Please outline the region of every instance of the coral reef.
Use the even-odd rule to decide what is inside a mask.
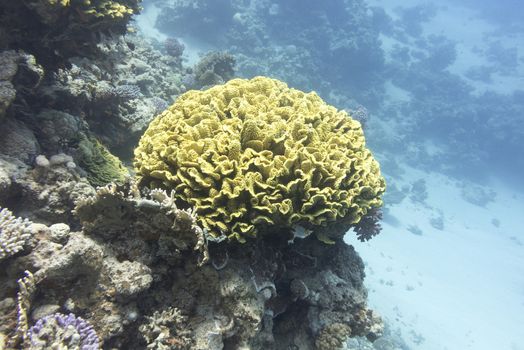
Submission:
[[[315,95],[288,89],[283,83],[261,78],[249,94],[231,86],[221,94],[221,88],[180,96],[180,103],[189,103],[192,95],[200,99],[199,112],[236,113],[224,131],[237,137],[220,144],[206,139],[216,126],[202,114],[191,114],[195,120],[193,153],[214,148],[218,168],[211,169],[201,160],[203,173],[181,173],[192,185],[172,191],[173,186],[143,187],[132,181],[119,156],[130,160],[134,145],[155,115],[166,116],[177,108],[168,106],[185,90],[225,83],[234,76],[236,56],[218,51],[207,54],[191,69],[183,66],[183,45],[172,40],[163,44],[147,41],[128,26],[130,17],[139,11],[139,0],[23,0],[0,2],[0,207],[0,321],[0,348],[165,349],[310,349],[341,347],[347,336],[374,339],[381,334],[382,322],[366,305],[367,292],[363,285],[364,265],[354,250],[340,239],[348,228],[367,223],[360,237],[371,237],[376,230],[375,208],[380,206],[384,183],[376,163],[365,146],[360,124],[326,104]],[[179,0],[174,6],[191,13],[210,13],[201,23],[191,22],[220,40],[234,37],[242,31],[251,14],[235,12],[240,3]],[[212,205],[222,214],[215,218],[193,202],[192,184],[197,192],[222,173],[230,189]],[[281,58],[288,59],[289,75],[294,75],[294,66],[304,58],[298,47],[284,46]],[[241,239],[265,231],[247,244],[223,240],[230,233]],[[332,136],[330,152],[322,152],[325,145],[317,142],[324,136]],[[258,113],[268,107],[267,118],[258,124]],[[340,133],[328,127],[328,121],[339,122]],[[211,90],[219,94],[204,102]],[[263,184],[255,174],[260,171],[265,176]],[[274,133],[262,135],[265,126]],[[216,19],[224,25],[216,31]],[[244,199],[250,208],[241,208]]]
[[[353,248],[340,241],[332,245],[324,245],[312,237],[297,239],[291,245],[285,240],[261,240],[249,245],[218,243],[197,226],[194,211],[177,209],[173,196],[157,189],[145,194],[133,183],[101,187],[96,194],[80,198],[75,211],[83,226],[83,231],[70,231],[67,225],[37,225],[34,229],[35,243],[27,254],[4,261],[5,274],[0,277],[0,281],[5,287],[0,293],[0,307],[4,306],[18,289],[12,282],[26,270],[33,271],[26,287],[20,286],[18,315],[7,312],[5,320],[0,318],[0,331],[13,342],[27,340],[40,333],[41,326],[63,328],[63,324],[85,325],[84,320],[94,327],[78,331],[94,341],[94,331],[105,348],[124,348],[129,349],[173,347],[182,349],[261,348],[282,350],[297,346],[302,349],[316,349],[318,344],[332,344],[327,335],[340,328],[348,331],[337,336],[341,339],[349,334],[374,339],[380,335],[382,323],[374,313],[366,308],[366,291],[363,286],[363,263]],[[18,338],[14,329],[4,328],[17,318],[22,337]],[[219,259],[224,253],[227,257],[218,269],[205,261]],[[71,333],[64,330],[53,334],[67,340]],[[57,316],[56,312],[79,315],[82,320],[71,316]],[[47,324],[49,320],[57,320],[56,324]],[[39,299],[30,297],[36,293]]]
[[[17,160],[0,156],[0,206],[8,207],[18,216],[26,217],[34,221],[49,224],[64,222],[70,224],[77,222],[73,217],[71,210],[74,206],[75,201],[82,196],[92,194],[94,191],[85,178],[81,178],[77,168],[68,165],[72,158],[63,155],[55,155],[49,159],[37,157],[40,164],[36,164],[35,168],[30,167]]]
[[[40,88],[41,97],[47,106],[53,106],[54,113],[68,113],[86,125],[82,129],[83,134],[90,135],[87,129],[116,155],[130,159],[132,154],[132,149],[147,126],[154,116],[163,111],[167,105],[171,104],[176,96],[184,91],[182,80],[185,73],[179,59],[162,55],[147,41],[137,34],[129,34],[123,39],[106,39],[100,47],[101,54],[92,59],[78,58],[70,59],[71,67],[60,69],[54,74],[54,79]]]
[[[142,38],[136,35],[127,35],[125,39],[114,38],[102,40],[103,45],[99,45],[100,55],[95,58],[72,58],[68,60],[69,67],[60,68],[55,72],[47,72],[45,79],[43,69],[35,61],[35,57],[19,51],[0,51],[0,60],[2,64],[0,70],[0,116],[4,121],[0,127],[4,136],[0,140],[0,153],[18,159],[30,166],[38,155],[49,157],[62,153],[72,156],[81,176],[89,175],[92,182],[93,169],[92,151],[102,156],[108,152],[126,157],[130,160],[134,146],[152,118],[165,109],[182,90],[182,68],[180,60],[163,56]],[[93,181],[96,185],[106,184],[113,176],[104,176]]]
[[[234,10],[231,0],[217,0],[213,1],[199,0],[174,0],[176,1],[160,2],[164,9],[160,13],[157,26],[167,33],[174,36],[186,36],[195,37],[206,42],[216,43],[220,41],[233,23]]]
[[[386,187],[376,161],[366,147],[360,124],[347,115],[326,104],[314,93],[307,94],[287,87],[284,83],[259,76],[251,80],[237,79],[205,91],[191,91],[181,96],[174,105],[155,119],[142,137],[135,153],[135,167],[141,183],[148,186],[175,190],[175,197],[195,209],[201,223],[214,237],[225,236],[243,241],[248,237],[254,237],[259,230],[287,228],[290,234],[294,225],[312,229],[342,219],[350,226],[358,223],[368,210],[382,205],[381,197]]]
[[[3,34],[5,42],[0,48],[22,49],[38,57],[40,63],[47,68],[54,69],[61,66],[67,65],[67,59],[79,55],[88,55],[97,52],[96,45],[104,35],[125,33],[127,26],[132,14],[138,13],[140,9],[139,4],[142,0],[94,0],[90,1],[46,0],[23,0],[19,1],[3,1],[0,6],[0,30]]]
[[[239,1],[223,0],[211,2],[202,0],[194,1],[178,0],[158,2],[161,9],[156,25],[161,31],[170,35],[197,39],[202,42],[211,43],[216,49],[227,49],[234,55],[238,63],[238,72],[241,77],[252,77],[258,75],[264,75],[278,78],[295,87],[309,90],[313,87],[327,97],[334,87],[368,105],[380,102],[382,74],[384,67],[384,53],[381,47],[378,30],[373,26],[372,13],[364,0],[333,0],[327,3],[296,1],[277,2],[273,1]]]

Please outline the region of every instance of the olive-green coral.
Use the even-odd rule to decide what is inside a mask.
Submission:
[[[354,225],[372,208],[380,207],[385,186],[378,164],[366,147],[361,125],[346,113],[328,105],[315,92],[307,93],[289,88],[284,82],[264,77],[257,77],[250,80],[235,79],[204,91],[190,91],[179,97],[175,103],[152,122],[136,147],[134,165],[141,184],[175,190],[177,199],[195,208],[202,225],[214,236],[226,235],[244,241],[246,237],[253,237],[265,228],[291,228],[299,225],[308,229],[327,225],[341,218]]]
[[[96,186],[104,186],[113,181],[122,182],[129,174],[128,170],[117,157],[110,153],[105,146],[95,139],[86,137],[83,137],[79,143],[78,150],[79,165],[87,172],[87,178],[91,185]]]

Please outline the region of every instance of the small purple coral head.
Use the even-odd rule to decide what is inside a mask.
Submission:
[[[185,45],[175,38],[169,37],[164,42],[164,46],[167,54],[173,57],[178,57],[182,56],[183,53],[185,48]]]
[[[60,313],[56,313],[44,317],[38,320],[28,331],[28,338],[32,349],[64,348],[86,350],[100,350],[99,338],[91,325],[83,319],[72,314],[65,315]]]

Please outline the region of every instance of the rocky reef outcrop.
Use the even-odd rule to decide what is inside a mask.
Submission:
[[[0,333],[13,344],[27,342],[31,339],[27,329],[57,312],[76,315],[92,326],[104,348],[141,349],[145,348],[212,349],[235,349],[246,347],[257,349],[331,349],[340,348],[348,336],[365,336],[373,340],[381,335],[382,325],[380,318],[366,306],[366,291],[363,285],[364,265],[353,248],[340,241],[333,245],[327,245],[312,237],[297,239],[292,243],[269,236],[248,244],[217,242],[197,225],[195,214],[190,210],[177,209],[172,196],[161,190],[141,191],[133,182],[122,186],[110,185],[78,199],[75,212],[83,228],[74,231],[66,224],[47,225],[32,223],[25,229],[31,232],[30,245],[22,251],[0,261],[3,273],[0,279],[5,288],[0,296],[2,312]],[[31,271],[32,294],[21,301],[20,287],[15,281],[24,275],[24,271]],[[18,310],[24,309],[27,317],[22,317],[16,311],[18,302]]]

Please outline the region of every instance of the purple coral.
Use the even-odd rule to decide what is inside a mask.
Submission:
[[[31,344],[34,348],[48,348],[52,346],[65,346],[65,348],[79,347],[82,350],[97,350],[100,348],[98,336],[91,325],[83,319],[72,314],[65,315],[60,313],[56,313],[44,317],[38,320],[35,325],[28,330],[28,337]]]
[[[151,101],[155,109],[155,114],[158,114],[162,112],[168,108],[169,106],[168,102],[167,102],[161,98],[155,96],[155,97],[152,98]]]
[[[360,122],[362,126],[364,129],[367,125],[368,120],[369,122],[369,113],[367,109],[363,106],[362,105],[358,105],[355,109],[351,109],[348,111],[351,117],[356,120]]]
[[[382,228],[380,222],[382,219],[382,208],[371,208],[361,219],[359,223],[354,227],[358,239],[363,242],[369,240],[375,236],[379,234]]]
[[[171,38],[167,38],[164,42],[164,47],[167,54],[171,56],[176,58],[181,57],[183,53],[185,48],[184,44],[179,41],[178,39],[170,37]]]
[[[136,85],[124,84],[126,85],[120,85],[114,88],[113,90],[113,94],[119,98],[123,100],[128,100],[133,99],[140,98],[142,94],[141,93],[140,87]]]

